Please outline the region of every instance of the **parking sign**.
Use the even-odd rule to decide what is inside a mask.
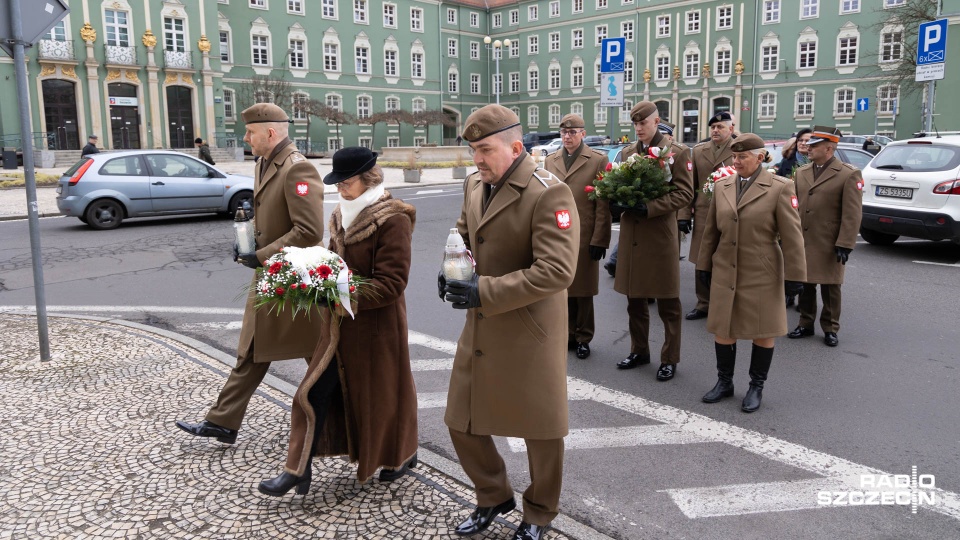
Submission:
[[[916,64],[916,81],[944,80],[947,33],[947,18],[939,20],[920,24],[918,42]]]
[[[600,71],[603,73],[609,73],[624,72],[626,48],[626,41],[624,37],[617,38],[606,38],[601,41],[601,67]]]

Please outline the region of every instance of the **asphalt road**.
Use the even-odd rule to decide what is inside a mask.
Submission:
[[[654,379],[656,364],[623,373],[613,367],[629,350],[625,298],[612,291],[612,280],[602,272],[593,353],[587,361],[569,357],[571,430],[568,440],[562,511],[615,538],[960,538],[960,427],[955,419],[960,407],[960,332],[956,329],[960,283],[960,245],[904,240],[886,248],[859,243],[847,267],[839,348],[824,347],[821,334],[802,340],[779,339],[761,410],[749,416],[738,409],[748,382],[749,342],[739,343],[736,397],[710,406],[699,401],[716,380],[713,344],[703,321],[684,322],[682,358],[675,380],[661,384]],[[127,221],[117,230],[97,233],[71,218],[41,219],[47,303],[73,313],[112,315],[177,331],[233,353],[239,332],[242,289],[252,274],[228,259],[232,236],[231,221],[206,216]],[[437,299],[435,281],[447,232],[459,215],[460,186],[396,189],[394,194],[418,206],[412,275],[407,294],[412,353],[421,403],[420,444],[455,459],[441,416],[450,360],[464,316]],[[815,500],[820,492],[872,491],[859,475],[910,475],[912,466],[935,479],[937,505],[921,505],[915,515],[908,506],[822,506]],[[0,222],[0,308],[34,304],[27,222]],[[521,441],[499,441],[516,490],[527,487],[527,466]],[[681,299],[686,310],[694,306],[693,265],[683,261]],[[303,371],[303,362],[275,362],[272,371],[295,384]],[[650,347],[656,352],[662,344],[662,328],[654,315]],[[787,316],[792,328],[799,316],[790,309]],[[332,210],[336,197],[328,197],[326,211]]]

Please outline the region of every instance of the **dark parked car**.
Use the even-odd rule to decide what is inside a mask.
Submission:
[[[603,136],[593,135],[595,136],[588,136],[584,137],[583,141],[585,145],[589,146],[594,147],[600,146],[604,144],[605,137]]]
[[[139,150],[93,154],[84,157],[62,175],[57,186],[57,204],[61,214],[77,217],[92,228],[100,230],[117,228],[125,218],[202,213],[219,213],[231,216],[244,201],[252,201],[254,181],[250,176],[228,174],[189,155],[171,151],[146,151]]]
[[[547,144],[551,142],[552,140],[560,138],[559,132],[531,132],[523,135],[523,139],[522,140],[526,151],[530,152],[534,146]]]

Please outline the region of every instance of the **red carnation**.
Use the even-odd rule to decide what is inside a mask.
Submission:
[[[587,185],[589,186],[585,186],[584,191],[588,193],[594,192],[595,191],[595,187],[591,185]]]
[[[312,269],[311,268],[308,272],[309,276],[313,276],[315,273],[316,272]]]
[[[279,296],[283,296],[284,292],[285,294],[285,289],[281,287],[277,287],[275,290],[276,295]]]
[[[279,262],[272,263],[268,270],[268,273],[272,275],[277,273],[281,270],[283,265]]]
[[[608,162],[605,168],[605,171],[611,171],[613,168],[613,164]]]
[[[303,283],[300,284],[300,289],[302,290],[306,290],[308,288],[307,284]]]
[[[352,293],[356,291],[356,287],[352,285],[349,288],[349,292],[351,292]]]
[[[327,265],[320,265],[316,270],[317,274],[319,275],[321,279],[327,279],[332,273],[332,269]]]

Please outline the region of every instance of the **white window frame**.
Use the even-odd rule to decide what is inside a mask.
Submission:
[[[559,0],[553,0],[549,2],[549,18],[554,18],[560,16],[560,4]]]
[[[221,62],[227,64],[231,64],[233,56],[232,53],[231,32],[230,30],[220,28],[218,35],[219,36],[220,56]]]
[[[861,0],[840,0],[840,14],[848,14],[859,13],[861,10]]]
[[[392,3],[387,3],[385,2],[382,9],[383,13],[383,27],[395,29],[398,27],[397,21],[398,15],[397,5]]]
[[[799,17],[801,20],[808,19],[819,18],[820,6],[819,4],[820,0],[800,0],[800,12]]]
[[[633,42],[635,37],[634,25],[634,21],[629,20],[627,21],[621,21],[620,28],[621,26],[621,36],[625,38],[627,42]]]
[[[764,0],[763,9],[763,20],[762,24],[777,24],[781,22],[782,8],[782,0]]]
[[[324,68],[324,72],[333,73],[340,73],[340,47],[338,43],[333,43],[327,42],[323,44]]]
[[[452,94],[459,94],[459,76],[458,72],[455,67],[456,66],[451,66],[447,74],[447,93]]]
[[[560,104],[550,104],[548,107],[548,125],[551,127],[558,127],[560,122],[562,118]]]
[[[520,20],[519,15],[519,9],[513,9],[508,12],[509,16],[509,20],[508,24],[511,26],[519,25]]]
[[[690,10],[685,13],[685,34],[687,35],[700,33],[702,28],[701,21],[701,9],[693,9],[695,10]]]
[[[305,104],[310,98],[308,93],[301,91],[294,91],[292,95],[291,105],[293,114],[292,117],[294,121],[307,121],[308,116],[301,106],[297,106],[301,103]]]
[[[656,23],[657,30],[656,31],[656,38],[669,38],[671,35],[671,15],[667,14],[668,15],[661,15],[657,16]]]
[[[356,74],[371,75],[370,47],[362,45],[354,46],[355,52],[355,70]]]
[[[551,52],[559,52],[561,47],[560,34],[559,32],[551,32],[548,36],[549,44],[547,49]]]
[[[411,51],[411,79],[421,80],[425,78],[425,52],[421,50]]]
[[[723,46],[718,46],[714,52],[714,77],[729,76],[732,74],[732,50],[730,46],[725,45]]]
[[[353,0],[353,19],[355,24],[369,24],[370,19],[369,14],[370,0]]]
[[[288,48],[289,52],[288,59],[288,64],[291,69],[308,69],[307,58],[307,41],[301,37],[292,37],[288,39]],[[299,49],[297,48],[297,44],[299,44]]]
[[[533,22],[538,20],[539,10],[538,12],[538,7],[535,3],[534,5],[528,5],[528,13],[527,17],[529,22]]]
[[[595,25],[595,36],[596,38],[595,45],[599,47],[602,43],[602,40],[608,38],[608,27],[605,23],[601,25]]]
[[[570,66],[571,74],[571,88],[583,88],[584,84],[584,67],[582,62],[575,62]]]
[[[479,28],[480,24],[480,20],[479,13],[471,11],[469,14],[469,24],[471,28]]]
[[[481,93],[481,79],[480,74],[472,73],[470,75],[470,93],[475,95]]]
[[[758,118],[763,119],[775,119],[777,114],[777,98],[778,96],[776,92],[763,92],[758,95],[758,104],[757,108],[758,112]]]
[[[899,86],[892,84],[884,84],[877,87],[877,114],[880,116],[892,117],[894,113],[894,102],[899,101]],[[892,94],[890,93],[892,89]]]
[[[797,47],[796,68],[798,71],[807,70],[813,70],[817,69],[819,57],[818,39],[810,34],[802,37],[798,40]],[[812,57],[812,66],[809,58]],[[801,64],[806,63],[806,65]]]
[[[334,110],[342,112],[343,110],[343,99],[341,94],[335,93],[329,93],[325,95],[324,102],[326,106]]]
[[[574,49],[582,49],[584,46],[584,34],[582,28],[576,28],[571,30],[571,47]]]
[[[304,0],[286,0],[287,12],[289,14],[304,15]],[[332,0],[322,0],[323,6],[326,6],[327,2]],[[334,9],[335,7],[335,1],[334,3]]]
[[[794,119],[812,119],[815,114],[815,93],[812,89],[804,88],[794,92]],[[801,97],[805,97],[803,101],[801,101]]]
[[[446,21],[448,24],[455,25],[457,24],[457,10],[453,8],[447,8],[447,16]]]
[[[527,40],[528,50],[528,54],[531,55],[539,54],[539,35],[530,35]]]
[[[770,73],[774,73],[779,71],[780,55],[780,42],[772,42],[770,43],[763,43],[760,48],[761,54],[761,72]],[[772,68],[768,67],[772,63]]]
[[[661,51],[656,54],[655,61],[655,81],[669,81],[671,73],[671,60],[670,53],[665,51]]]
[[[607,121],[607,107],[600,105],[599,101],[594,103],[594,125],[606,125]]]
[[[492,28],[501,28],[502,26],[502,13],[494,13],[493,16],[491,26],[492,24]]]
[[[236,104],[235,91],[231,89],[225,88],[223,90],[223,99],[224,115],[225,119],[232,120],[236,120]]]
[[[411,31],[413,32],[424,33],[423,24],[423,16],[424,12],[422,8],[410,8],[410,13]]]
[[[426,111],[426,99],[417,97],[412,99],[412,103],[411,110],[414,113],[420,113]]]
[[[605,9],[608,7],[608,0],[596,0],[596,10]]]
[[[520,72],[509,72],[509,94],[516,94],[520,92]]]
[[[903,42],[904,30],[902,26],[888,26],[883,28],[880,36],[879,59],[879,63],[884,64],[895,64],[903,61]],[[888,36],[893,37],[899,36],[899,40],[887,40]],[[895,50],[897,53],[896,58],[892,57]],[[890,54],[888,59],[888,49]]]
[[[584,7],[584,0],[572,0],[571,11],[572,14],[576,14],[583,13]]]
[[[249,0],[248,6],[253,9],[261,9],[265,10],[269,8],[268,7],[267,0]]]
[[[105,43],[110,46],[130,47],[132,42],[131,37],[133,30],[131,23],[131,12],[121,9],[104,9],[104,25]],[[108,14],[112,14],[113,22],[109,22]],[[120,22],[120,16],[122,13],[122,22]]]
[[[373,101],[372,96],[365,94],[359,94],[356,99],[356,108],[357,112],[356,116],[358,123],[362,124],[373,114]]]
[[[838,67],[848,67],[857,66],[859,62],[859,50],[860,38],[859,34],[852,33],[846,34],[840,34],[837,39],[837,54],[836,63]],[[844,46],[844,40],[854,40],[854,44],[851,48],[848,44]],[[847,51],[847,58],[844,62],[843,53]],[[851,62],[850,56],[853,57]]]
[[[853,87],[846,86],[835,89],[834,94],[834,117],[853,117],[856,109],[856,92]],[[841,97],[841,93],[848,94],[848,99],[845,97]]]
[[[539,67],[534,65],[527,68],[527,92],[539,92]]]
[[[175,52],[186,52],[187,37],[186,20],[179,17],[163,16],[164,40],[164,50]]]
[[[716,25],[717,30],[728,30],[733,28],[733,6],[728,4],[728,5],[717,6],[716,11]]]
[[[683,79],[700,78],[701,62],[701,52],[697,49],[689,49],[684,51],[683,72]]]
[[[535,127],[539,126],[539,105],[531,105],[527,107],[527,111],[528,127]]]
[[[469,58],[472,60],[479,60],[480,56],[480,45],[478,41],[471,41],[469,44]]]
[[[548,90],[560,90],[562,86],[562,78],[561,69],[559,63],[551,63],[548,67]]]
[[[399,51],[395,48],[385,48],[383,57],[384,61],[384,77],[394,78],[399,77]]]
[[[447,47],[447,51],[448,57],[453,58],[458,58],[458,40],[455,38],[448,38]]]
[[[259,34],[251,34],[251,64],[254,66],[271,66],[270,41],[270,36]],[[262,62],[257,62],[258,56],[262,56]],[[258,43],[259,39],[263,42]],[[257,54],[259,50],[260,55]]]

